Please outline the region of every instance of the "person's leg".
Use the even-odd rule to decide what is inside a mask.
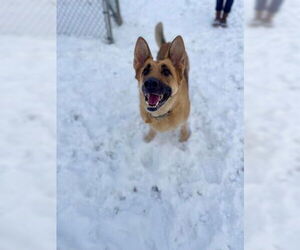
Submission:
[[[283,0],[273,0],[270,4],[267,10],[269,12],[274,14],[278,12],[282,4]]]
[[[216,15],[212,25],[215,27],[218,27],[220,25],[221,15],[223,8],[224,1],[222,0],[217,0],[216,3]]]
[[[254,18],[251,22],[250,24],[252,27],[256,27],[262,25],[263,15],[264,12],[266,8],[267,2],[267,0],[256,0],[255,7],[255,14]]]
[[[272,1],[268,7],[267,9],[267,13],[263,20],[265,26],[270,27],[272,27],[272,23],[274,15],[278,12],[280,8],[283,1],[284,0],[272,0]]]
[[[216,3],[216,12],[220,12],[223,11],[224,4],[224,0],[217,0]]]
[[[234,0],[226,0],[226,2],[224,8],[222,17],[220,22],[220,26],[224,28],[228,27],[227,26],[227,18],[229,13],[230,13]]]
[[[227,13],[227,15],[230,13],[234,0],[227,0],[224,7],[224,13]]]
[[[266,10],[267,0],[256,0],[255,9],[257,12],[264,12],[262,11]]]

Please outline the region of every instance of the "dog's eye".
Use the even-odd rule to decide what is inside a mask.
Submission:
[[[150,72],[151,65],[149,63],[144,69],[142,73],[144,76],[148,75]]]
[[[161,72],[163,75],[169,77],[167,76],[172,75],[169,69],[164,67],[162,68],[162,72]]]

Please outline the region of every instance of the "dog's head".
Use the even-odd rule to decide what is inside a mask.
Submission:
[[[175,101],[183,77],[185,65],[185,49],[183,40],[181,36],[177,36],[171,43],[163,45],[165,50],[162,60],[154,61],[147,43],[142,37],[139,37],[136,43],[134,55],[134,66],[136,73],[136,79],[138,80],[140,93],[142,97],[141,101],[147,112],[158,112],[164,107],[171,106]]]

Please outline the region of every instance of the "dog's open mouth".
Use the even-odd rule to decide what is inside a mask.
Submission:
[[[164,95],[150,94],[146,94],[145,97],[145,99],[148,105],[154,107],[158,106],[159,102],[162,100],[163,96]]]
[[[155,78],[150,78],[145,81],[143,85],[142,90],[147,106],[147,110],[151,112],[158,110],[164,103],[168,100],[172,93],[172,91],[171,87],[162,82]]]
[[[155,111],[161,107],[168,99],[171,96],[168,94],[160,94],[146,93],[145,96],[145,100],[148,105],[147,109],[150,111]]]

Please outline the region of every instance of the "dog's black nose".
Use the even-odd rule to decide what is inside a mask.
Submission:
[[[154,78],[151,78],[147,79],[144,83],[144,85],[147,90],[148,91],[150,92],[158,90],[159,86],[159,80]]]

